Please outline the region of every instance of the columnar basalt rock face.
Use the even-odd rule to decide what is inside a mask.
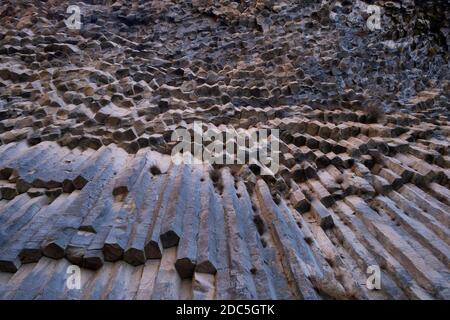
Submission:
[[[81,30],[71,30],[65,25],[67,1],[2,1],[0,7],[0,299],[450,299],[450,215],[449,34],[450,9],[445,1],[269,1],[81,1]],[[279,170],[268,176],[265,164],[214,165],[206,164],[175,164],[170,154],[176,144],[170,137],[177,127],[194,131],[194,121],[201,121],[203,128],[218,132],[242,129],[269,129],[268,141],[279,144]],[[381,7],[381,30],[370,30],[367,25],[369,3]],[[81,289],[67,287],[68,266],[81,267]],[[381,288],[371,291],[366,285],[369,267],[380,270]],[[269,130],[279,129],[278,138]]]

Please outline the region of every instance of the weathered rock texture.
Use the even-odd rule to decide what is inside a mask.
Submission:
[[[382,7],[381,30],[371,31],[366,26],[368,2],[356,1],[202,1],[77,1],[83,12],[81,31],[69,30],[65,24],[67,1],[2,1],[0,7],[0,299],[450,299],[450,235],[449,14],[448,1],[371,1]],[[280,129],[280,169],[275,175],[260,175],[261,166],[174,165],[169,155],[174,145],[169,139],[174,128],[191,128],[197,119],[210,129],[241,128]],[[81,290],[66,287],[67,269],[72,263],[81,267]],[[367,290],[367,267],[375,265],[381,268],[381,290]]]

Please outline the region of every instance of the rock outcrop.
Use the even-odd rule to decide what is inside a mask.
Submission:
[[[25,1],[3,0],[0,7],[0,299],[450,299],[450,138],[449,6],[447,1],[250,1],[167,0],[157,1],[79,1],[82,28],[74,31],[65,25],[67,0]],[[269,175],[265,164],[212,165],[208,164],[176,164],[170,156],[175,144],[170,137],[176,128],[193,132],[195,120],[210,130],[269,129],[268,141],[279,144],[279,170]],[[67,287],[68,266],[81,267],[81,289]],[[380,269],[381,288],[371,291],[366,285],[369,267]],[[368,5],[380,7],[380,28],[370,29]],[[278,137],[269,132],[278,128]]]

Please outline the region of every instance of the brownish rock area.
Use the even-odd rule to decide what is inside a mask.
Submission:
[[[4,0],[0,2],[0,299],[450,299],[450,78],[449,59],[450,9],[448,1],[373,1],[171,0],[153,1],[97,0],[71,1]],[[170,139],[175,129],[194,130],[194,121],[215,132],[243,129],[268,129],[270,144],[279,143],[279,170],[269,175],[265,163],[228,165],[176,164],[170,155],[176,143]],[[81,8],[81,29],[70,29],[65,22],[69,4]],[[368,4],[380,7],[380,29],[372,30],[367,26]],[[81,288],[68,287],[69,266],[80,266]],[[380,272],[380,287],[374,290],[366,285],[374,265]]]

